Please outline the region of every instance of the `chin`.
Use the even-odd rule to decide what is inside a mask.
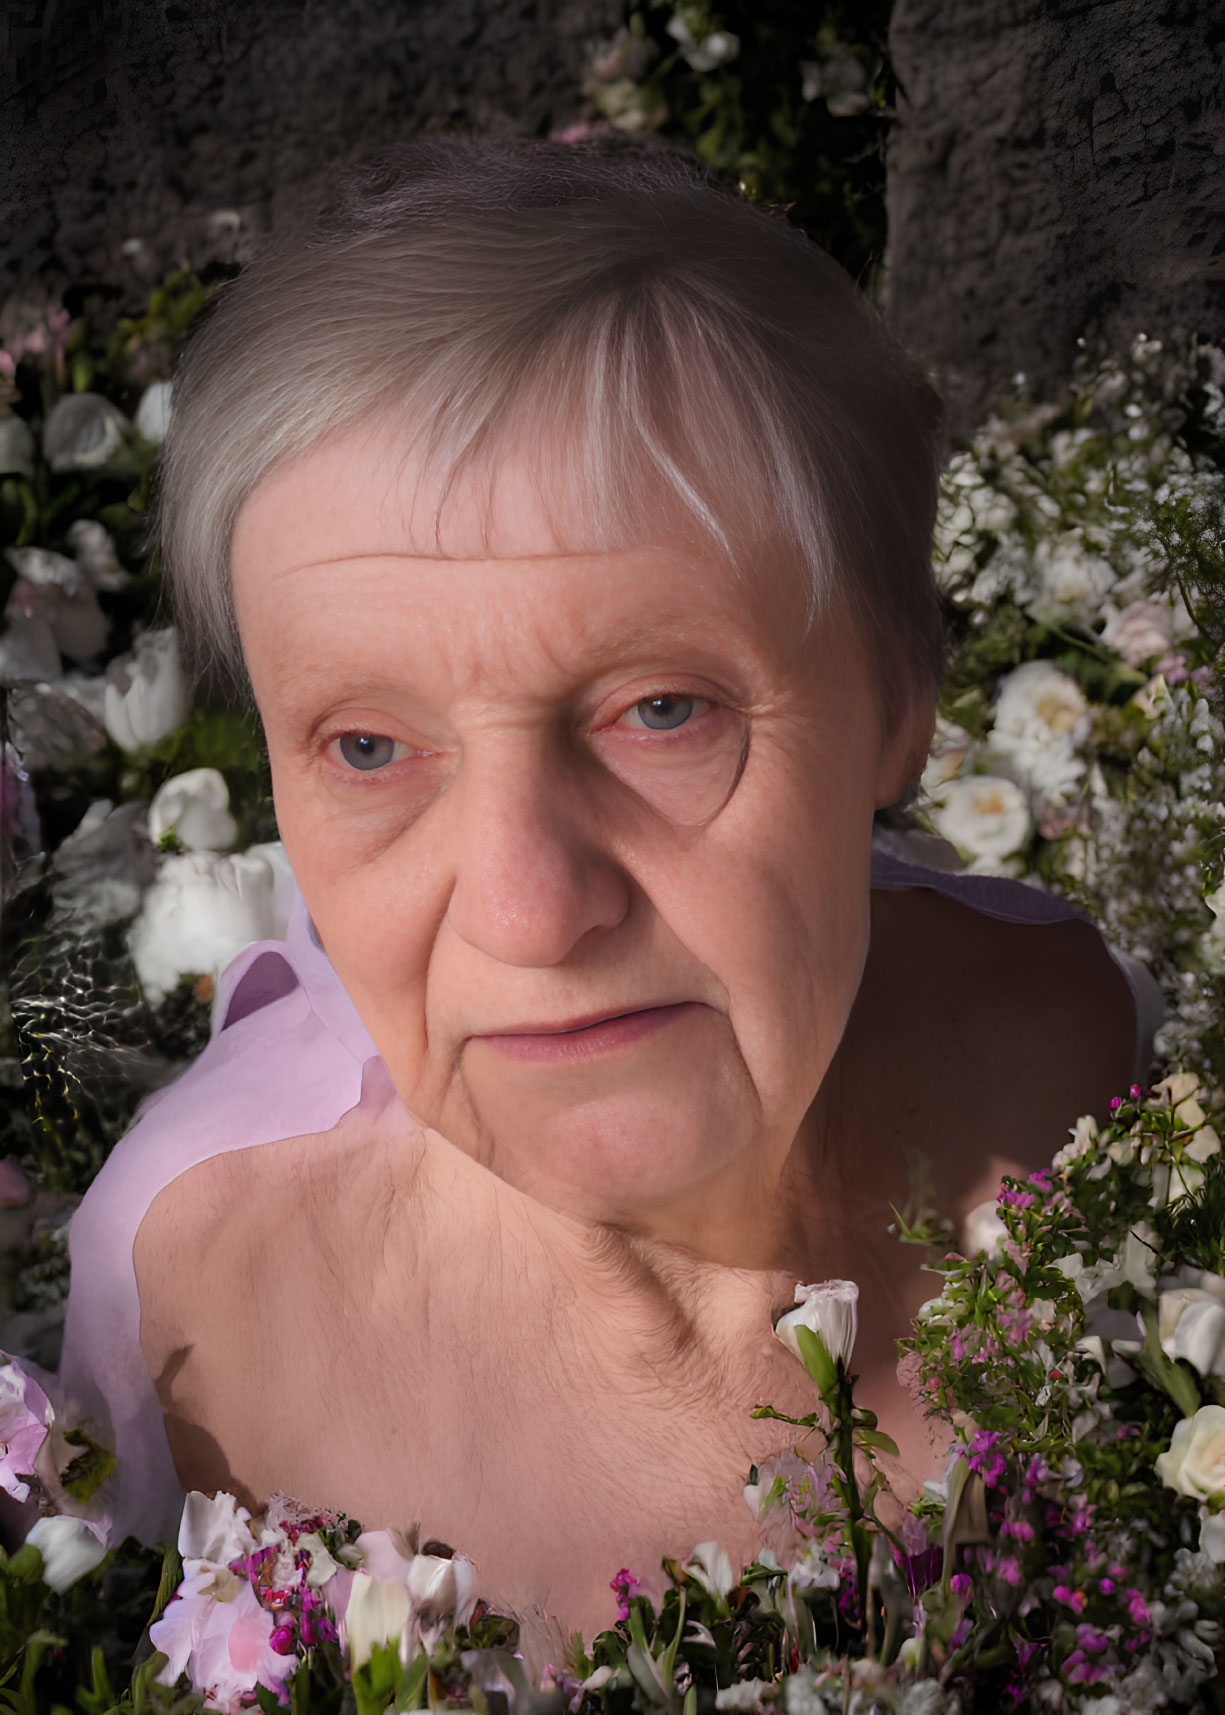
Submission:
[[[635,1226],[658,1210],[701,1197],[702,1189],[753,1148],[759,1125],[757,1103],[740,1058],[714,1066],[704,1061],[654,1077],[645,1066],[634,1077],[617,1079],[617,1087],[572,1092],[502,1088],[485,1096],[470,1087],[477,1100],[482,1160],[504,1180],[545,1204],[582,1218]]]

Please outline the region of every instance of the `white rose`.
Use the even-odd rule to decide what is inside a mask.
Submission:
[[[137,408],[134,421],[137,432],[147,441],[158,445],[164,440],[170,423],[172,384],[168,381],[151,383],[143,394]]]
[[[802,1358],[795,1330],[801,1325],[819,1334],[832,1361],[848,1363],[857,1334],[859,1288],[855,1282],[836,1279],[812,1285],[796,1284],[796,1308],[784,1314],[775,1325],[774,1333],[794,1355]]]
[[[108,670],[103,719],[109,735],[121,749],[131,752],[148,747],[181,725],[189,714],[190,696],[173,627],[142,632],[131,655],[111,664]]]
[[[1156,1473],[1164,1483],[1184,1495],[1201,1502],[1218,1495],[1225,1496],[1225,1408],[1212,1404],[1199,1407],[1193,1418],[1183,1418],[1175,1428],[1169,1449],[1158,1457],[1155,1463]]]
[[[172,833],[188,851],[223,851],[232,846],[237,836],[237,825],[229,811],[229,792],[224,776],[214,768],[202,767],[168,778],[155,794],[148,811],[148,830],[151,841],[157,846],[167,834]]]
[[[1107,561],[1087,549],[1078,534],[1071,533],[1055,540],[1044,538],[1038,542],[1033,555],[1033,569],[1037,592],[1027,606],[1035,619],[1058,622],[1069,618],[1091,623],[1100,613],[1104,599],[1115,585],[1117,575]]]
[[[271,865],[263,858],[249,854],[227,856],[200,852],[165,857],[128,936],[128,943],[143,990],[153,1004],[159,1004],[186,975],[215,977],[238,952],[253,941],[276,938],[275,879]]]
[[[990,741],[993,748],[1016,760],[1025,778],[1039,784],[1038,775],[1051,772],[1050,763],[1043,764],[1043,758],[1056,744],[1069,755],[1059,759],[1062,770],[1088,732],[1088,704],[1074,678],[1045,660],[1024,663],[1002,678],[997,695],[995,719]]]
[[[932,812],[932,821],[941,834],[971,859],[975,868],[985,868],[1019,851],[1029,838],[1032,828],[1032,819],[1025,795],[1013,781],[995,775],[972,775],[948,781],[941,789]]]
[[[1130,666],[1137,668],[1169,651],[1173,640],[1174,617],[1170,608],[1149,600],[1137,600],[1110,616],[1101,635],[1103,643],[1119,653]]]
[[[25,420],[8,410],[0,412],[0,475],[15,474],[31,478],[34,474],[35,441]]]
[[[44,1581],[57,1593],[61,1593],[99,1565],[107,1553],[107,1527],[105,1521],[93,1521],[69,1515],[57,1515],[38,1519],[24,1539],[37,1548],[42,1556]]]
[[[43,451],[53,471],[60,472],[82,469],[100,469],[115,462],[124,449],[131,427],[126,417],[106,398],[96,393],[82,392],[63,395],[50,409],[43,431]]]
[[[1195,1284],[1177,1284],[1162,1290],[1158,1302],[1158,1333],[1163,1350],[1172,1360],[1185,1359],[1202,1377],[1225,1374],[1225,1279],[1204,1270],[1195,1279]]]

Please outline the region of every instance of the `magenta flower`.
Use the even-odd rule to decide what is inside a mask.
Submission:
[[[610,1582],[610,1587],[618,1599],[618,1621],[628,1620],[630,1611],[629,1604],[630,1599],[641,1583],[628,1568],[621,1568]]]

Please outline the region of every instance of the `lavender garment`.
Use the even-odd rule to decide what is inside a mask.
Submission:
[[[111,1425],[119,1461],[111,1505],[114,1542],[130,1534],[149,1544],[175,1536],[183,1497],[139,1339],[139,1302],[131,1253],[141,1221],[159,1192],[192,1166],[227,1151],[328,1130],[361,1099],[363,1065],[378,1052],[319,943],[300,903],[285,942],[254,943],[231,963],[218,984],[213,1040],[181,1078],[146,1102],[135,1126],[119,1143],[73,1217],[70,1228],[71,1280],[60,1381],[64,1410]],[[1039,926],[1082,916],[1073,907],[1023,884],[991,877],[957,875],[929,869],[878,851],[873,853],[873,887],[930,887],[992,917]],[[1114,952],[1135,997],[1137,1076],[1147,1064],[1153,1032],[1163,1013],[1160,990],[1144,967]]]

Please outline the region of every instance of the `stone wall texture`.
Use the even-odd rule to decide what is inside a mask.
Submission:
[[[1067,378],[1081,335],[1099,335],[1113,346],[1141,331],[1156,335],[1173,329],[1225,340],[1225,0],[897,0],[891,27],[892,54],[903,91],[889,156],[889,309],[898,334],[941,372],[955,427],[971,427],[991,393],[1022,371],[1039,398]]]
[[[136,304],[171,265],[219,256],[241,260],[256,237],[309,197],[336,167],[383,144],[441,126],[535,134],[569,122],[582,108],[581,84],[592,46],[621,23],[622,0],[180,0],[5,0],[0,24],[0,304],[17,285],[52,292],[93,279],[126,287]]]

